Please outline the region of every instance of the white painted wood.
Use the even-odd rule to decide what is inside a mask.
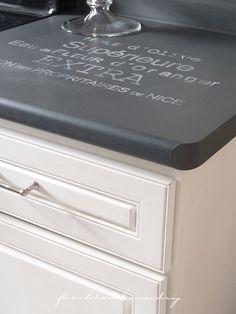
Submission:
[[[109,165],[113,171],[121,172],[126,169],[125,173],[133,175],[137,172],[139,177],[155,180],[157,176],[161,181],[166,177],[174,178],[177,183],[177,191],[175,209],[174,237],[171,269],[168,273],[168,284],[167,297],[172,298],[182,298],[173,309],[169,309],[172,299],[167,306],[167,314],[236,314],[235,292],[236,282],[236,248],[235,244],[236,234],[236,165],[235,161],[236,151],[236,138],[229,143],[202,166],[192,171],[181,171],[121,154],[45,132],[23,126],[6,121],[0,120],[1,133],[27,142],[38,143],[42,146],[52,143],[57,150],[63,149],[75,156],[79,151],[79,156],[84,160],[88,160],[105,168]],[[120,269],[129,269],[138,276],[154,280],[157,274],[134,264],[127,266],[128,262],[120,259],[119,264]],[[32,243],[29,238],[17,238],[6,232],[6,239],[14,238],[14,247],[21,247],[22,243],[32,249]],[[116,265],[116,257],[99,252],[99,258],[105,263]],[[77,243],[64,238],[59,241],[72,250],[76,250]],[[93,251],[85,245],[82,250],[93,259],[98,257],[96,250]],[[41,256],[49,254],[37,242],[37,249],[41,250]],[[166,237],[171,238],[171,228],[166,228]],[[156,245],[150,238],[149,247],[155,250]],[[104,270],[98,266],[96,274],[98,277]],[[173,206],[174,198],[171,196],[169,206]],[[129,280],[125,281],[125,285],[129,286],[131,280],[129,276]],[[165,256],[170,255],[172,250],[167,249],[168,254],[164,253]],[[35,227],[31,226],[30,231],[35,233]],[[145,314],[150,314],[150,310],[145,308]],[[7,149],[12,150],[15,145],[10,145]],[[168,219],[171,226],[172,215]],[[1,225],[0,232],[5,233]],[[113,271],[107,277],[112,277]],[[71,264],[68,259],[65,263]],[[61,258],[59,253],[56,258]]]
[[[183,172],[176,177],[178,184],[176,199],[175,218],[172,267],[168,277],[168,295],[183,298],[176,307],[166,313],[171,314],[236,314],[236,138],[229,143],[211,159],[201,167],[192,171],[187,171]]]
[[[77,243],[71,244],[72,241],[66,241],[60,236],[32,226],[14,218],[0,214],[0,272],[1,276],[0,287],[0,295],[4,296],[4,300],[0,301],[0,312],[10,314],[38,314],[47,313],[72,314],[76,313],[127,314],[165,314],[165,300],[159,300],[158,296],[165,295],[166,287],[166,281],[165,277],[152,272],[144,271],[140,268],[137,272],[137,267],[120,262],[119,259],[113,258],[111,264],[109,257],[104,258],[105,254],[101,254],[93,249],[85,248]],[[113,299],[108,301],[79,301],[78,298],[89,295],[92,297],[99,296]],[[58,306],[54,309],[60,297],[65,294],[69,298],[74,298],[78,300],[62,300]]]
[[[137,204],[116,198],[112,195],[103,194],[87,187],[82,187],[64,182],[59,179],[52,178],[35,172],[25,170],[24,168],[13,166],[11,164],[0,162],[0,182],[6,183],[10,186],[25,187],[29,186],[34,181],[40,182],[39,191],[30,193],[27,199],[25,199],[26,203],[22,208],[26,206],[31,195],[33,195],[36,202],[36,205],[41,212],[44,210],[49,211],[45,206],[50,206],[71,214],[71,216],[79,216],[96,221],[101,224],[110,224],[111,228],[122,227],[135,232],[136,228],[136,221],[138,212],[138,208]],[[26,218],[33,219],[34,210],[30,210]],[[2,202],[2,208],[4,208],[5,199],[3,194],[1,198]],[[24,215],[25,211],[20,215]],[[0,193],[4,191],[1,189]],[[9,197],[12,196],[10,192]],[[32,214],[32,218],[29,215]]]
[[[62,270],[4,246],[0,245],[0,258],[1,262],[0,275],[1,280],[0,285],[0,293],[2,297],[0,304],[0,312],[9,314],[54,313],[58,313],[76,314],[79,312],[90,314],[95,313],[111,314],[109,313],[120,314],[131,314],[131,300],[120,293],[79,276],[73,274],[67,271]]]
[[[27,186],[32,179],[40,184],[40,191],[33,193],[31,197],[24,199],[0,189],[0,196],[2,200],[2,210],[6,212],[36,224],[96,247],[165,273],[169,270],[171,261],[171,250],[174,204],[174,195],[175,185],[173,179],[163,176],[151,173],[135,167],[127,167],[124,163],[119,169],[113,167],[113,161],[108,159],[101,162],[88,154],[84,155],[81,151],[67,148],[57,144],[35,138],[31,140],[23,134],[14,135],[6,129],[0,128],[0,144],[1,148],[0,155],[0,179],[16,186]]]

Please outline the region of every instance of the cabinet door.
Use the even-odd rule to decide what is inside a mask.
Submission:
[[[104,314],[126,314],[131,313],[130,308],[131,300],[126,296],[115,290],[103,286],[69,272],[67,272],[36,259],[4,246],[0,246],[0,313],[11,314],[47,314],[51,313],[62,314],[76,314],[80,313],[89,314],[99,313]]]
[[[0,314],[90,314],[94,313],[101,314],[165,314],[166,277],[138,266],[116,258],[83,245],[6,215],[0,213]]]

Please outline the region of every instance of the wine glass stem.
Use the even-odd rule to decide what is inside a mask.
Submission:
[[[92,8],[104,8],[109,9],[113,2],[113,0],[87,0],[88,7],[89,5]]]

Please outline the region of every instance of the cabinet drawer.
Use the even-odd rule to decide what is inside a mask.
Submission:
[[[162,272],[168,271],[170,263],[173,217],[174,189],[174,184],[173,180],[159,175],[147,172],[141,169],[114,162],[108,159],[102,159],[87,153],[35,138],[31,140],[25,136],[14,137],[0,133],[0,182],[14,187],[21,188],[29,186],[33,181],[37,181],[40,189],[25,197],[20,196],[13,192],[0,188],[1,210],[30,222],[106,251]]]
[[[114,264],[98,255],[93,256],[91,250],[84,251],[81,245],[67,247],[65,242],[60,242],[60,236],[52,236],[36,227],[27,228],[26,223],[14,221],[8,217],[4,218],[0,214],[0,258],[1,262],[0,273],[1,278],[0,285],[0,293],[4,296],[0,303],[0,312],[11,314],[40,314],[44,313],[73,314],[82,313],[91,314],[95,313],[108,314],[165,314],[165,303],[166,281],[165,276],[137,273],[131,269],[126,269],[125,265]]]

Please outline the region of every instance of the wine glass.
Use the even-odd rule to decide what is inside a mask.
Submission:
[[[140,23],[134,20],[126,18],[120,17],[115,16],[110,10],[113,0],[87,0],[87,3],[90,8],[90,13],[85,17],[77,17],[65,22],[62,26],[62,29],[70,33],[88,36],[95,37],[112,37],[125,35],[139,32],[142,28]]]

